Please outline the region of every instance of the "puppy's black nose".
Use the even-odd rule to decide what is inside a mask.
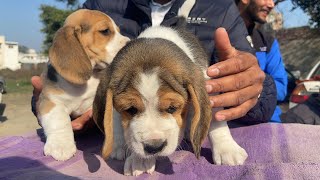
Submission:
[[[150,154],[155,154],[159,152],[167,145],[167,141],[165,140],[164,142],[162,139],[158,139],[156,140],[150,140],[143,142],[144,147],[144,151]]]

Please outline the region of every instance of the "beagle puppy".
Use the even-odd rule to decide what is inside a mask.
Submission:
[[[141,33],[137,39],[131,41],[123,48],[119,52],[101,79],[93,105],[93,119],[105,134],[105,140],[102,150],[102,156],[106,158],[110,157],[118,159],[125,159],[124,174],[137,176],[144,172],[151,173],[155,170],[156,157],[167,156],[174,152],[185,135],[185,130],[189,133],[188,137],[192,145],[194,154],[199,158],[202,141],[208,136],[212,145],[213,160],[215,164],[234,165],[242,165],[247,157],[246,151],[237,144],[232,137],[226,122],[219,122],[212,119],[216,109],[212,110],[205,87],[206,72],[209,60],[204,50],[195,36],[181,28],[175,28],[156,26],[147,29]],[[127,151],[129,155],[125,157]]]
[[[104,68],[110,64],[118,51],[126,44],[129,39],[121,35],[117,26],[111,18],[102,12],[82,9],[74,12],[67,17],[63,26],[56,33],[49,51],[49,62],[48,67],[41,76],[44,84],[37,105],[37,116],[46,136],[46,142],[44,148],[44,154],[52,156],[55,160],[63,161],[72,157],[76,152],[76,148],[73,131],[71,125],[70,115],[74,117],[78,117],[90,109],[92,109],[92,105],[99,81],[98,74],[99,70]]]

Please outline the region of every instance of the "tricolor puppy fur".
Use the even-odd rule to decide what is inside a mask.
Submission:
[[[99,83],[98,72],[110,64],[118,51],[126,44],[129,39],[120,34],[119,29],[110,17],[98,11],[88,10],[78,10],[67,17],[65,21],[64,26],[57,31],[49,51],[49,62],[47,70],[42,74],[43,86],[37,105],[37,116],[44,130],[46,137],[46,142],[44,148],[44,154],[52,156],[54,159],[63,161],[72,157],[76,153],[76,148],[73,131],[71,125],[70,115],[77,117],[91,109],[96,90]]]
[[[192,145],[195,155],[199,157],[202,142],[208,134],[212,145],[213,159],[216,164],[237,165],[244,163],[247,156],[246,152],[233,140],[226,122],[212,121],[213,113],[205,87],[206,70],[208,66],[208,57],[194,35],[186,31],[178,25],[177,29],[159,26],[147,28],[138,38],[129,42],[125,47],[121,49],[100,81],[93,107],[93,118],[105,134],[105,140],[102,151],[102,156],[106,158],[110,157],[118,159],[125,158],[124,175],[138,175],[144,172],[151,173],[155,170],[156,156],[168,156],[174,152],[183,138],[188,137]],[[185,137],[185,131],[190,134]]]

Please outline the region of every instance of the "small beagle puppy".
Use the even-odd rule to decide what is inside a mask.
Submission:
[[[247,157],[246,151],[237,144],[232,137],[226,122],[220,122],[212,120],[214,113],[210,105],[209,98],[205,88],[206,71],[208,66],[208,57],[195,36],[181,28],[173,28],[158,26],[149,28],[140,34],[138,38],[129,42],[117,55],[101,79],[93,105],[93,117],[97,124],[105,134],[105,140],[101,154],[105,158],[111,157],[117,159],[125,159],[124,174],[137,176],[144,172],[151,173],[155,170],[156,156],[168,156],[174,152],[185,135],[185,130],[189,133],[188,137],[192,145],[194,154],[199,158],[202,141],[208,136],[212,145],[213,160],[215,164],[234,165],[242,165]],[[125,152],[129,152],[127,158]]]
[[[76,148],[73,131],[71,125],[70,115],[74,117],[78,117],[90,109],[92,109],[92,105],[99,82],[98,74],[99,70],[104,68],[110,64],[118,51],[127,43],[129,39],[121,35],[117,26],[111,18],[102,12],[82,9],[74,12],[67,17],[63,26],[56,33],[49,51],[49,62],[48,67],[41,76],[43,81],[43,89],[40,95],[37,104],[37,116],[46,136],[46,142],[44,148],[44,154],[52,156],[55,160],[63,161],[72,157],[76,152]]]

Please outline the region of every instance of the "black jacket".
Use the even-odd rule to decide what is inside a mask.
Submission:
[[[214,47],[213,35],[215,30],[219,27],[223,27],[227,30],[232,45],[239,50],[255,53],[246,38],[248,34],[243,21],[233,0],[198,0],[189,15],[187,28],[197,36],[211,58],[210,64],[214,64],[217,59],[214,52]],[[151,9],[149,6],[149,0],[88,0],[83,4],[83,8],[97,10],[105,13],[112,17],[121,30],[122,34],[131,38],[137,37],[143,30],[152,25],[151,16]],[[276,103],[276,89],[272,78],[267,77],[264,83],[264,88],[259,101],[255,107],[244,117],[240,119],[240,121],[256,123],[264,122],[268,122],[274,110]],[[180,6],[184,3],[184,0],[175,0],[171,8],[163,20],[162,25],[169,26],[174,26],[177,21],[176,16]]]
[[[310,95],[309,99],[303,103],[296,106],[290,109],[284,114],[281,117],[282,122],[285,123],[299,123],[303,124],[320,125],[320,95],[319,93],[315,93]]]

